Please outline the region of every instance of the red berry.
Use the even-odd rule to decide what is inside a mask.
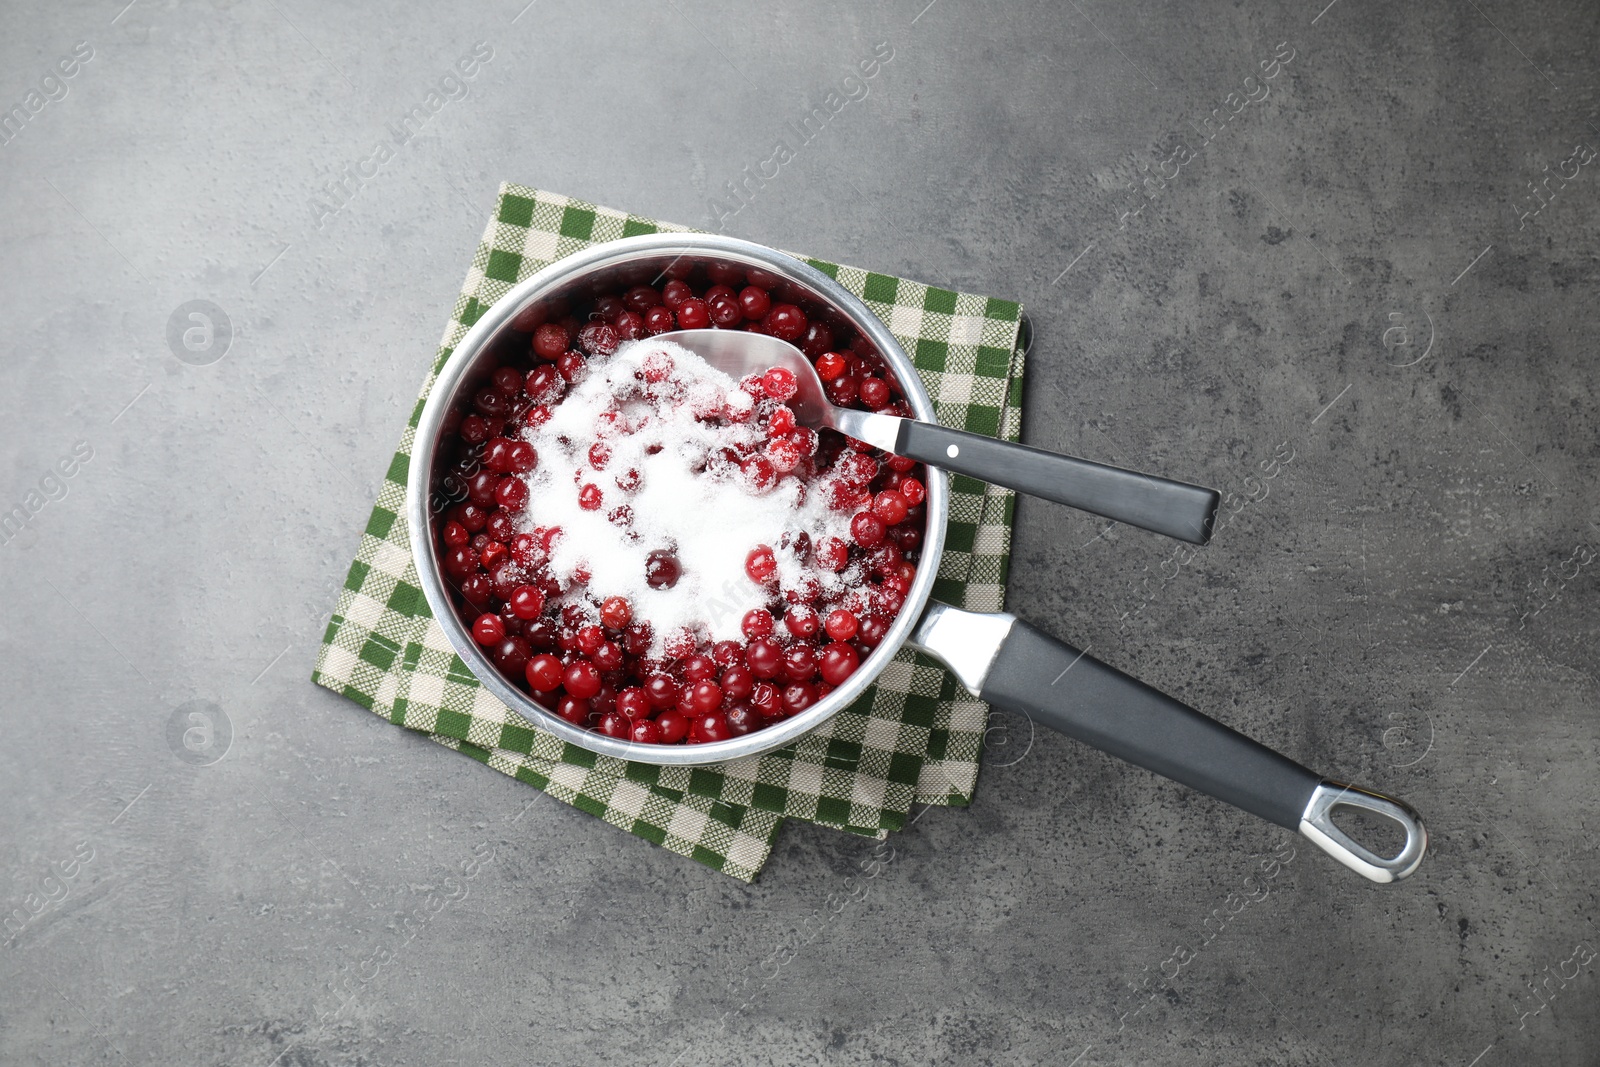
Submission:
[[[654,721],[660,732],[661,743],[674,744],[683,740],[688,733],[689,725],[687,717],[673,710],[661,712]]]
[[[819,377],[825,382],[830,382],[845,374],[848,368],[846,357],[836,352],[828,352],[818,358],[815,365]]]
[[[732,732],[725,717],[721,712],[713,710],[695,717],[693,721],[694,730],[704,742],[715,742],[725,740],[732,736]]]
[[[876,411],[885,407],[891,402],[891,393],[888,384],[880,378],[868,377],[861,380],[858,388],[861,401],[870,409]]]
[[[550,322],[537,327],[532,340],[532,349],[535,355],[547,361],[553,361],[566,351],[570,342],[570,337],[565,327],[558,323]]]
[[[764,609],[753,609],[745,614],[741,623],[741,629],[747,638],[755,638],[768,636],[773,632],[774,624],[773,616]]]
[[[748,702],[765,718],[770,719],[782,718],[783,713],[781,697],[776,687],[766,682],[759,682],[754,687]]]
[[[807,604],[798,604],[792,606],[784,617],[785,628],[796,638],[807,639],[815,636],[820,628],[818,613]]]
[[[592,656],[594,665],[602,672],[621,670],[625,661],[621,646],[615,642],[607,640],[601,643]]]
[[[791,437],[782,437],[769,443],[765,455],[776,473],[783,474],[791,473],[798,467],[804,456],[801,446]]]
[[[827,617],[824,627],[828,636],[835,642],[841,642],[848,641],[855,636],[859,625],[856,616],[847,610],[841,608],[831,611]]]
[[[601,620],[604,625],[613,629],[621,629],[628,625],[632,617],[631,607],[626,599],[622,597],[614,596],[605,599],[601,604],[600,613]]]
[[[586,699],[598,693],[602,683],[599,670],[589,661],[580,659],[568,666],[564,673],[563,683],[569,695],[582,699]]]
[[[586,373],[587,367],[587,362],[581,354],[574,352],[568,352],[560,356],[556,362],[557,371],[566,382],[574,384],[582,380]]]
[[[708,328],[711,324],[710,310],[704,300],[693,298],[680,302],[674,310],[678,328],[687,330]]]
[[[680,667],[685,681],[691,683],[713,679],[716,674],[716,665],[712,657],[696,654],[685,658]]]
[[[579,331],[577,341],[583,351],[590,355],[611,355],[620,343],[620,339],[614,327],[604,322],[591,322]]]
[[[765,636],[751,640],[746,656],[749,669],[754,677],[761,680],[771,679],[777,674],[782,664],[782,649],[776,642]]]
[[[817,662],[815,650],[811,645],[803,643],[795,643],[785,650],[782,666],[779,670],[785,678],[792,682],[808,681],[816,674]]]
[[[603,495],[600,489],[592,483],[587,483],[581,487],[578,496],[578,501],[580,508],[591,511],[600,509],[603,502]]]
[[[848,547],[843,541],[836,537],[829,536],[818,542],[814,549],[814,557],[818,565],[832,572],[842,570],[848,561]]]
[[[571,724],[579,726],[586,726],[591,713],[591,708],[588,700],[565,695],[559,702],[557,706],[557,715]]]
[[[914,478],[906,477],[901,480],[898,491],[909,506],[915,506],[923,503],[926,495],[925,487],[922,482]]]
[[[817,699],[816,689],[810,684],[806,682],[795,682],[784,687],[781,694],[782,705],[786,714],[791,716],[799,713],[812,705]]]
[[[748,553],[745,563],[745,569],[748,576],[757,583],[763,583],[775,574],[777,566],[776,559],[772,549],[765,545],[759,545]]]
[[[496,644],[505,638],[505,631],[503,623],[499,616],[489,613],[484,613],[477,618],[473,625],[472,630],[474,638],[480,645],[491,646]]]
[[[556,367],[550,364],[541,364],[530,371],[524,383],[524,392],[537,404],[552,404],[560,397],[563,380]]]
[[[659,709],[669,708],[676,704],[680,693],[679,687],[669,675],[657,673],[652,675],[647,679],[643,688],[646,696],[652,707]]]
[[[903,521],[906,517],[909,506],[901,493],[886,491],[878,494],[874,499],[871,510],[886,526],[893,526]]]
[[[871,648],[875,648],[882,640],[889,628],[890,621],[882,616],[878,615],[871,615],[861,620],[857,640]]]
[[[762,325],[765,331],[776,337],[791,342],[800,338],[806,329],[808,321],[804,312],[793,304],[778,304],[773,306],[762,319]]]
[[[603,629],[593,624],[580,627],[577,633],[577,643],[579,648],[585,655],[593,656],[606,640]]]
[[[650,335],[657,335],[674,330],[676,325],[674,316],[671,310],[663,306],[654,306],[643,313],[644,325],[645,332]]]
[[[525,674],[529,685],[536,692],[550,692],[562,684],[563,670],[559,659],[554,655],[543,653],[532,657],[525,666]]]
[[[755,286],[748,286],[739,293],[738,300],[745,317],[751,320],[760,320],[767,314],[771,306],[770,298],[765,290]]]
[[[708,301],[708,308],[711,321],[718,327],[725,329],[735,327],[741,323],[744,317],[742,309],[736,298],[725,296]]]
[[[662,731],[657,723],[648,719],[639,719],[631,721],[629,737],[634,743],[653,744],[660,744],[663,740]]]
[[[528,620],[536,618],[542,614],[545,604],[545,596],[541,591],[531,585],[519,585],[513,591],[509,601],[509,605],[513,614],[520,619]]]
[[[862,511],[851,520],[851,531],[853,539],[865,549],[878,545],[883,541],[886,531],[884,522],[870,511]]]
[[[811,321],[796,345],[806,354],[814,359],[826,353],[833,345],[834,338],[831,328],[824,323],[817,321]]]
[[[515,477],[505,477],[498,485],[495,491],[495,501],[508,512],[516,512],[521,510],[527,502],[529,491],[526,483]]]
[[[797,381],[793,372],[784,367],[775,367],[768,370],[762,378],[763,389],[768,397],[781,402],[786,401],[795,395],[797,388]]]
[[[632,723],[624,716],[614,710],[602,715],[599,724],[600,732],[611,737],[624,740],[629,739],[632,731]]]
[[[768,436],[777,437],[785,435],[796,429],[795,415],[792,409],[785,405],[777,408],[769,417],[767,425]]]
[[[687,283],[679,279],[672,279],[663,287],[662,296],[665,306],[675,311],[680,304],[692,297],[692,290]]]
[[[489,436],[487,421],[481,415],[471,414],[462,419],[459,431],[461,438],[469,444],[480,444],[487,440]]]
[[[837,640],[824,647],[819,665],[819,672],[824,681],[831,685],[840,685],[859,667],[859,658],[855,650],[849,645]]]
[[[681,564],[675,554],[666,550],[657,550],[650,553],[646,559],[645,576],[647,585],[654,589],[670,588],[676,585],[682,573]]]
[[[694,683],[688,690],[688,702],[694,711],[703,713],[712,711],[719,707],[723,698],[721,688],[712,682],[708,680]]]
[[[751,694],[755,683],[753,675],[747,666],[732,666],[724,671],[720,679],[720,685],[725,696],[732,700],[743,700]]]
[[[460,522],[450,521],[445,524],[441,532],[441,540],[447,547],[454,548],[462,547],[468,542],[470,535],[466,529]]]
[[[735,736],[742,736],[761,726],[761,716],[748,702],[741,702],[733,705],[725,710],[723,714],[731,733]]]
[[[616,696],[616,709],[629,718],[635,720],[648,717],[651,710],[651,704],[643,689],[635,685],[624,689]]]
[[[651,308],[660,305],[662,301],[661,295],[653,288],[641,285],[629,289],[624,295],[623,300],[625,305],[632,311],[643,314]]]
[[[531,647],[525,639],[519,636],[508,636],[491,648],[491,656],[497,666],[507,674],[516,677],[524,674],[531,651]]]

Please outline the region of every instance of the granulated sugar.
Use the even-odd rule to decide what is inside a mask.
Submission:
[[[551,548],[550,571],[565,586],[588,578],[587,590],[574,589],[562,599],[581,601],[621,595],[631,603],[634,619],[653,626],[651,655],[662,655],[664,640],[685,629],[711,641],[740,639],[743,614],[767,604],[771,595],[745,573],[746,556],[760,544],[774,548],[781,588],[792,589],[807,576],[831,593],[859,575],[830,573],[778,547],[784,534],[807,533],[813,545],[828,535],[848,540],[850,514],[829,510],[821,484],[783,475],[765,494],[752,491],[733,456],[761,449],[767,437],[757,418],[734,424],[725,415],[746,416],[755,404],[733,379],[675,343],[650,339],[623,344],[613,356],[590,359],[587,375],[554,407],[550,420],[523,435],[538,451],[538,467],[526,476],[530,501],[518,520],[522,529],[559,527],[562,533]],[[674,551],[683,572],[672,588],[652,589],[645,579],[646,557],[662,548]],[[603,499],[598,510],[581,508],[578,495],[585,485],[597,486]],[[597,470],[589,453],[597,442],[611,453]],[[609,518],[622,505],[632,510],[631,523]],[[637,471],[637,489],[623,489],[618,480],[628,485]]]

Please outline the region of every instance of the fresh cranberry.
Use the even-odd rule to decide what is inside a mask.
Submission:
[[[716,665],[714,660],[709,656],[698,654],[687,656],[680,665],[680,669],[686,682],[693,683],[713,679],[716,674]]]
[[[473,414],[463,418],[460,426],[459,433],[462,440],[472,445],[483,444],[489,437],[487,421],[481,415]]]
[[[647,331],[644,318],[642,314],[629,310],[619,315],[614,325],[620,339],[626,341],[639,339],[647,335]]]
[[[553,403],[560,397],[563,380],[555,365],[545,363],[537,366],[529,373],[524,383],[524,393],[537,404],[546,404]]]
[[[923,503],[926,495],[924,484],[915,478],[906,477],[901,480],[898,491],[910,507]]]
[[[589,355],[609,355],[615,352],[620,343],[620,339],[614,327],[604,322],[591,322],[579,330],[577,341],[583,352]]]
[[[712,649],[712,659],[718,667],[725,668],[743,664],[744,660],[743,648],[738,641],[727,640],[715,643]]]
[[[741,622],[741,629],[747,638],[756,638],[768,636],[773,632],[774,624],[773,615],[764,609],[753,609],[745,614]]]
[[[493,596],[493,585],[485,574],[477,573],[467,576],[460,584],[459,589],[464,600],[480,613],[488,610]]]
[[[522,381],[522,375],[514,368],[507,366],[503,366],[495,369],[491,376],[493,387],[504,397],[508,399],[514,398],[521,391]]]
[[[446,553],[443,561],[446,572],[457,579],[461,579],[473,573],[479,565],[478,556],[468,547],[464,546],[457,548],[451,549]]]
[[[591,315],[591,320],[599,319],[611,324],[626,309],[626,305],[617,294],[606,294],[598,297],[595,302],[594,309]]]
[[[797,381],[793,372],[784,367],[772,367],[762,377],[763,389],[767,396],[780,402],[786,401],[795,395],[797,388]]]
[[[859,658],[855,650],[849,645],[837,640],[824,647],[819,664],[819,672],[824,681],[831,685],[840,685],[854,673],[859,666]]]
[[[825,382],[831,382],[845,374],[848,368],[848,362],[844,356],[836,352],[828,352],[818,358],[815,365],[819,377]]]
[[[870,511],[862,511],[851,520],[851,533],[855,542],[865,548],[869,548],[879,544],[883,541],[886,531],[884,522]]]
[[[593,663],[600,671],[605,672],[620,670],[624,666],[625,658],[621,646],[615,642],[607,640],[601,643],[592,655]]]
[[[486,417],[504,416],[509,409],[505,397],[493,387],[486,387],[475,394],[473,401],[475,409]]]
[[[776,437],[791,433],[796,427],[795,415],[792,408],[784,405],[776,408],[768,417],[767,430],[769,436]]]
[[[739,325],[743,319],[743,311],[737,299],[725,296],[707,302],[710,321],[718,327],[726,329]]]
[[[895,526],[906,518],[908,507],[905,497],[897,492],[884,491],[878,494],[874,499],[871,510],[886,526]]]
[[[850,611],[840,608],[829,613],[824,625],[827,635],[835,642],[843,642],[848,641],[855,636],[859,626],[858,619]]]
[[[624,716],[614,710],[601,715],[598,729],[604,734],[611,737],[625,740],[630,737],[632,729],[632,723]]]
[[[446,546],[452,548],[458,548],[464,546],[468,541],[470,536],[465,527],[459,521],[451,521],[446,523],[441,532],[441,539]]]
[[[642,688],[636,686],[632,686],[619,691],[616,700],[616,707],[618,711],[631,719],[638,719],[647,717],[652,709],[648,698]]]
[[[630,468],[616,477],[615,482],[618,488],[626,492],[633,492],[639,489],[642,482],[641,472],[635,468]]]
[[[762,723],[760,714],[748,702],[738,702],[727,708],[723,713],[731,734],[735,736],[741,736],[761,727]]]
[[[499,668],[505,673],[514,677],[524,675],[531,652],[531,647],[524,637],[517,636],[507,636],[491,648],[491,657]]]
[[[654,721],[661,734],[661,743],[674,744],[683,740],[689,732],[689,722],[686,716],[674,710],[667,710],[658,715]]]
[[[880,410],[890,404],[891,396],[888,384],[878,377],[868,377],[861,380],[858,389],[861,401],[869,408],[875,411]]]
[[[783,653],[781,647],[774,641],[769,638],[762,637],[751,640],[746,655],[748,665],[753,677],[762,680],[772,679],[777,674],[782,664]]]
[[[771,301],[767,291],[755,286],[748,286],[739,293],[739,302],[745,317],[751,320],[761,320],[766,316],[771,307]]]
[[[508,512],[516,512],[521,510],[527,502],[529,491],[526,483],[515,477],[506,477],[500,481],[495,490],[495,501]]]
[[[704,742],[714,742],[726,740],[733,735],[725,716],[720,711],[710,710],[693,718],[693,730]]]
[[[762,319],[762,325],[765,331],[778,338],[791,342],[800,338],[806,329],[808,321],[804,312],[793,304],[778,304],[773,306]]]
[[[534,656],[528,660],[525,669],[526,681],[535,692],[550,692],[562,684],[563,670],[559,659],[553,655],[543,653]]]
[[[765,456],[757,455],[745,459],[741,465],[741,473],[746,487],[754,494],[760,495],[768,491],[776,484],[777,472],[773,462]]]
[[[594,483],[587,483],[580,488],[578,496],[578,501],[580,508],[591,511],[600,509],[603,502],[603,493]]]
[[[605,598],[600,607],[600,616],[603,624],[612,629],[619,630],[627,626],[632,617],[631,607],[625,598],[617,596]]]
[[[624,295],[623,299],[624,303],[630,310],[641,314],[656,306],[660,305],[662,301],[661,294],[651,287],[640,285],[629,289]]]
[[[816,689],[810,684],[806,682],[793,682],[783,688],[781,695],[782,706],[787,715],[792,716],[799,713],[812,705],[817,699]]]
[[[713,711],[720,706],[723,698],[722,690],[713,682],[707,680],[694,683],[688,690],[688,702],[693,710],[702,713]]]
[[[765,455],[775,471],[780,474],[792,473],[800,464],[804,456],[801,446],[792,437],[782,437],[769,443]]]
[[[599,670],[589,661],[580,659],[568,666],[564,673],[564,685],[569,695],[580,698],[589,698],[599,692],[602,683]]]
[[[819,566],[834,572],[842,570],[848,561],[848,547],[840,538],[829,536],[818,542],[814,550],[814,557]]]
[[[569,695],[562,698],[559,702],[556,709],[557,715],[571,724],[579,726],[587,726],[591,711],[589,700],[575,697]]]
[[[634,743],[653,744],[658,744],[663,741],[662,732],[660,727],[655,721],[646,718],[642,719],[631,720],[628,736]]]
[[[817,662],[815,650],[810,644],[796,642],[785,650],[780,673],[791,682],[807,681],[813,677],[817,669]]]
[[[674,310],[678,328],[687,330],[708,328],[711,324],[711,317],[709,309],[705,301],[695,298],[690,298],[679,303]]]
[[[800,604],[791,607],[784,617],[784,624],[789,633],[796,638],[807,639],[815,636],[820,628],[818,613],[807,604]]]
[[[891,621],[879,615],[871,615],[861,621],[858,633],[858,639],[870,648],[876,648],[887,633]]]
[[[675,554],[667,550],[654,550],[646,557],[645,577],[647,585],[654,590],[674,587],[682,575],[681,564]]]
[[[556,360],[556,368],[562,379],[571,384],[575,384],[581,381],[586,374],[587,362],[582,354],[575,352],[566,352]]]
[[[545,603],[544,593],[529,585],[520,585],[514,589],[509,600],[509,605],[512,611],[517,617],[525,620],[537,618],[542,613]]]
[[[745,561],[745,571],[750,578],[757,583],[764,583],[776,573],[777,563],[773,551],[769,546],[759,545],[749,552]]]
[[[776,687],[768,682],[763,681],[757,683],[754,687],[748,702],[765,718],[770,719],[782,718],[783,710],[780,693]]]
[[[849,406],[857,400],[859,383],[857,379],[849,374],[844,374],[825,382],[825,391],[830,401],[837,406]]]
[[[671,708],[679,700],[680,687],[669,675],[657,673],[652,675],[647,679],[643,688],[646,696],[652,707],[659,709]]]
[[[643,313],[644,327],[646,333],[653,336],[672,331],[676,328],[675,318],[671,310],[663,306],[654,306]]]
[[[796,344],[805,354],[814,359],[828,352],[833,346],[834,336],[830,327],[819,321],[811,321]]]
[[[751,694],[755,683],[753,674],[747,666],[731,666],[721,674],[720,683],[723,692],[730,700],[743,700]]]
[[[502,620],[496,615],[488,613],[484,613],[477,618],[473,625],[472,630],[474,638],[480,645],[492,646],[505,638],[505,630]]]

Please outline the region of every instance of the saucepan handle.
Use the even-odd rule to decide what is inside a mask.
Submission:
[[[934,602],[925,612],[909,643],[949,663],[965,685],[984,700],[1097,747],[1113,755],[1201,791],[1302,835],[1358,873],[1376,882],[1393,882],[1414,872],[1426,851],[1427,835],[1417,814],[1401,801],[1330,780],[1131,677],[1009,615],[979,615]],[[1354,840],[1332,822],[1331,813],[1338,807],[1361,808],[1395,821],[1405,833],[1405,843],[1395,855],[1385,857]]]
[[[1216,490],[1158,477],[916,420],[904,419],[893,451],[944,470],[958,473],[1191,543],[1205,544],[1210,537],[1220,496]]]

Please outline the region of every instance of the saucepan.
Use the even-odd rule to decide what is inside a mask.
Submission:
[[[695,745],[652,745],[614,738],[568,723],[504,677],[469,632],[452,602],[435,529],[448,486],[448,432],[464,403],[538,326],[597,294],[708,269],[739,272],[836,325],[835,334],[855,334],[882,359],[896,378],[917,421],[936,423],[934,405],[910,359],[882,321],[831,276],[781,251],[719,235],[676,233],[637,236],[595,245],[563,258],[510,288],[470,326],[440,370],[425,403],[412,446],[406,514],[418,572],[427,601],[455,651],[490,692],[531,723],[581,748],[631,761],[663,765],[713,765],[781,748],[830,719],[860,696],[905,645],[944,663],[966,688],[982,699],[1303,835],[1343,864],[1376,882],[1393,882],[1417,870],[1428,843],[1418,814],[1400,800],[1324,777],[1008,613],[977,613],[932,599],[950,505],[949,480],[930,469],[926,484],[926,530],[914,579],[900,611],[880,643],[845,682],[808,708],[773,725],[725,740]],[[1336,809],[1356,809],[1398,825],[1405,842],[1387,856],[1363,844],[1333,822]]]

